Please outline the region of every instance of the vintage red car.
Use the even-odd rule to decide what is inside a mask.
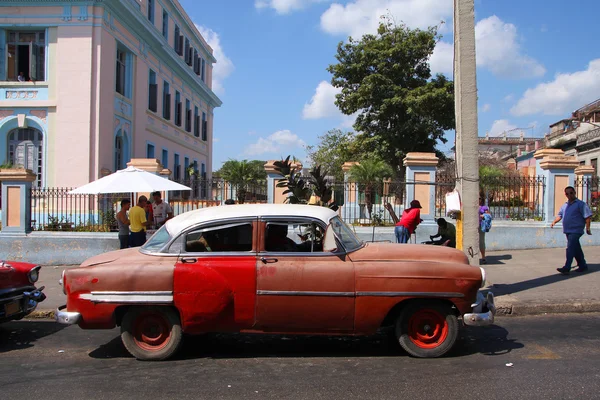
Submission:
[[[411,355],[419,357],[435,357],[443,355],[453,347],[458,335],[461,321],[469,325],[488,325],[493,323],[495,311],[491,292],[485,297],[478,291],[485,283],[485,270],[470,265],[464,253],[448,247],[386,243],[366,243],[360,240],[333,210],[319,206],[266,204],[221,206],[191,211],[171,219],[142,247],[116,251],[90,258],[79,267],[65,271],[62,280],[68,303],[56,310],[57,321],[67,324],[77,324],[84,329],[109,329],[120,325],[123,344],[132,355],[141,360],[164,359],[174,354],[180,345],[183,333],[232,332],[349,335],[369,335],[386,326],[393,326],[400,345]]]
[[[0,323],[21,319],[35,310],[37,304],[46,298],[43,292],[44,286],[38,289],[34,286],[39,277],[39,272],[41,267],[31,263],[10,261],[0,261]]]

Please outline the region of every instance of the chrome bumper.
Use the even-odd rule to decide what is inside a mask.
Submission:
[[[81,317],[80,313],[76,312],[62,311],[68,306],[64,305],[57,308],[55,312],[55,319],[58,323],[70,325],[78,323]]]
[[[494,297],[492,292],[488,292],[485,298],[481,292],[482,291],[478,291],[476,303],[472,304],[473,312],[464,314],[463,321],[465,325],[474,326],[486,326],[494,323],[494,317],[496,313],[496,308],[494,302]]]

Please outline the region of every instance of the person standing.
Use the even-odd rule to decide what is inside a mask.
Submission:
[[[152,195],[154,201],[152,205],[152,209],[153,221],[157,228],[161,227],[166,221],[174,217],[173,211],[170,205],[166,202],[162,200],[160,191],[156,191],[152,193]]]
[[[127,212],[130,208],[131,201],[128,199],[123,199],[121,202],[121,209],[117,214],[118,236],[120,244],[120,249],[124,249],[129,247],[129,239],[130,233],[129,228],[130,222],[127,216]]]
[[[137,205],[131,208],[129,214],[130,225],[131,233],[131,239],[130,243],[131,247],[137,247],[141,246],[145,243],[146,239],[146,228],[150,223],[150,221],[147,221],[145,208],[148,201],[145,196],[140,196]]]
[[[563,231],[567,238],[566,261],[564,266],[556,270],[562,274],[567,276],[570,272],[573,258],[577,261],[578,268],[574,271],[579,272],[586,272],[588,268],[580,242],[580,238],[583,234],[585,228],[586,234],[591,235],[591,221],[592,213],[588,205],[581,200],[577,199],[575,189],[571,186],[565,187],[565,194],[567,198],[567,202],[561,207],[555,219],[551,224],[551,228],[562,219]]]
[[[395,235],[398,243],[408,243],[410,237],[416,229],[417,225],[422,221],[420,217],[420,209],[422,208],[418,200],[413,200],[410,204],[410,208],[404,210],[402,216],[395,226]]]
[[[479,237],[479,248],[481,256],[480,264],[485,264],[487,263],[485,255],[486,248],[485,239],[485,235],[486,233],[484,229],[482,229],[482,223],[485,219],[485,215],[488,214],[489,216],[489,207],[485,205],[483,197],[479,197],[479,221],[480,221],[478,229]]]

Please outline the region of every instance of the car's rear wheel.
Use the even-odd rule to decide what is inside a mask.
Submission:
[[[408,305],[401,313],[396,322],[396,336],[402,348],[412,356],[422,358],[429,358],[440,357],[449,351],[454,345],[458,337],[459,329],[459,325],[457,317],[453,312],[451,306],[440,302],[430,301],[420,301]]]
[[[140,360],[163,360],[168,358],[174,354],[178,349],[182,340],[182,331],[178,313],[173,308],[163,307],[133,307],[128,310],[123,318],[121,326],[121,335],[122,341],[128,351],[136,358]]]

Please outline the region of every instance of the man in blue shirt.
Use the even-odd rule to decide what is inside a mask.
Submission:
[[[567,238],[566,261],[565,266],[556,270],[562,274],[569,275],[573,258],[577,260],[578,268],[574,271],[579,272],[586,272],[588,268],[580,242],[580,238],[583,234],[585,228],[587,234],[591,236],[591,222],[592,212],[586,203],[576,198],[576,193],[573,187],[569,186],[565,188],[565,194],[567,198],[567,202],[562,206],[557,216],[551,225],[551,228],[562,219],[563,221],[563,231]]]

